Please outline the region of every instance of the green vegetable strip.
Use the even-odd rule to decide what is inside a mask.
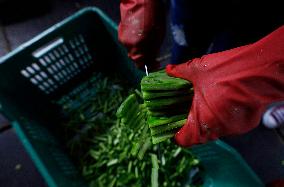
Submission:
[[[127,127],[128,126],[131,128],[133,128],[133,130],[136,129],[138,129],[145,124],[145,114],[140,114],[138,115],[136,120],[132,120],[127,123]]]
[[[151,187],[158,187],[159,186],[158,183],[158,176],[159,174],[158,173],[159,169],[157,168],[152,168],[151,179]]]
[[[134,156],[136,156],[138,153],[141,146],[139,142],[135,142],[137,143],[134,143],[133,147],[132,145],[131,154]]]
[[[173,157],[177,157],[180,153],[182,150],[180,147],[178,148],[177,148],[173,155]]]
[[[152,167],[152,168],[159,169],[158,159],[156,154],[149,154],[151,155]]]
[[[177,131],[172,131],[170,132],[161,134],[152,136],[152,143],[155,144],[162,142],[173,137],[174,137],[174,136],[176,132]]]
[[[158,72],[150,73],[149,76],[144,77],[141,82],[141,87],[142,91],[146,91],[163,90],[174,90],[190,88],[191,86],[188,81],[178,78],[171,77],[169,76],[163,71],[164,72]]]
[[[128,108],[128,112],[122,117],[121,118],[125,120],[131,120],[129,119],[133,118],[133,116],[137,114],[140,108],[139,107],[138,103],[134,102],[136,103],[134,103]],[[124,122],[125,124],[125,121]]]
[[[128,113],[128,108],[134,103],[136,102],[136,98],[135,94],[131,94],[131,95],[127,97],[125,101],[121,104],[117,111],[116,116],[119,118],[125,115],[126,115],[127,111]]]
[[[145,104],[148,108],[153,109],[161,109],[159,108],[169,107],[171,105],[176,105],[180,103],[183,103],[188,101],[188,104],[192,99],[192,95],[184,95],[186,96],[174,97],[158,99],[153,100],[145,101]]]
[[[113,181],[107,186],[110,187],[114,187],[116,182],[116,178],[115,177],[111,180]]]
[[[145,106],[141,104],[139,106],[137,102],[134,102],[130,108],[128,113],[122,118],[122,122],[128,126],[132,128],[132,127],[136,127],[138,125],[142,123],[146,123],[145,122],[146,109]]]
[[[189,89],[185,89],[169,91],[146,91],[142,92],[143,96],[143,99],[146,100],[151,100],[164,97],[174,97],[188,95],[193,93],[193,89],[191,88]]]
[[[107,166],[111,166],[118,163],[118,159],[114,159],[112,160],[107,163]]]
[[[132,161],[130,161],[128,165],[128,169],[127,172],[130,173],[132,168]]]
[[[135,167],[135,177],[138,178],[139,176],[138,169],[139,168]]]
[[[168,117],[176,115],[188,114],[189,109],[187,109],[189,108],[185,106],[181,108],[176,108],[170,109],[163,111],[154,111],[148,110],[148,112],[149,116],[158,117],[165,117],[169,116]]]
[[[144,122],[145,116],[145,112],[143,112],[141,111],[141,107],[139,106],[137,110],[133,113],[131,115],[133,116],[129,116],[128,121],[126,120],[124,120],[124,123],[128,125],[127,126],[131,127],[131,128],[135,126],[141,122],[143,120]]]
[[[149,138],[147,138],[141,149],[139,151],[138,155],[138,159],[141,160],[143,159],[146,152],[151,146],[152,145],[150,136]]]
[[[171,115],[176,111],[173,111],[171,110],[175,110],[177,111],[175,112],[181,112],[189,109],[189,107],[191,104],[191,99],[190,101],[182,103],[176,103],[172,105],[163,105],[163,107],[157,107],[151,108],[153,107],[148,107],[146,108],[150,111],[157,112],[164,112],[164,115],[168,115],[167,114]]]
[[[143,146],[146,138],[147,138],[147,133],[148,129],[149,129],[147,125],[146,124],[143,128],[142,132],[141,132],[139,141],[135,143],[134,144],[131,151],[131,154],[135,156],[138,154],[139,154],[140,150],[140,148],[141,150]],[[142,154],[141,152],[140,154]]]
[[[170,130],[179,128],[183,126],[185,124],[186,120],[186,119],[178,121],[175,122],[162,125],[151,128],[150,127],[151,135],[156,135],[162,133],[163,133]]]
[[[143,95],[142,94],[139,90],[135,89],[135,93],[142,99],[143,99]]]
[[[141,116],[141,120],[139,121],[137,121],[136,125],[130,126],[132,127],[134,132],[135,132],[141,128],[141,127],[148,126],[146,123],[145,118],[148,116],[145,114],[141,114],[140,116],[139,114],[139,119]]]
[[[170,117],[149,117],[147,123],[148,121],[148,124],[150,128],[162,125],[167,124],[181,120],[185,119],[187,117],[186,113],[185,115],[178,115]]]

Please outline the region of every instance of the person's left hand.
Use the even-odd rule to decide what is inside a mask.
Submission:
[[[187,147],[195,144],[204,143],[210,140],[213,140],[225,135],[240,134],[244,133],[254,128],[258,125],[267,105],[273,102],[284,100],[284,25],[258,42],[245,46],[218,53],[206,55],[202,57],[191,60],[186,63],[178,65],[167,65],[166,72],[171,76],[178,77],[192,82],[194,89],[194,96],[186,124],[180,130],[175,137],[177,144]]]

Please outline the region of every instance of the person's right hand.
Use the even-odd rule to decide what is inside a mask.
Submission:
[[[160,64],[155,59],[159,51],[160,46],[163,40],[165,31],[165,18],[166,18],[164,6],[161,0],[121,0],[120,6],[121,16],[121,21],[119,25],[118,32],[119,41],[126,47],[128,51],[128,55],[135,63],[137,67],[141,69],[144,68],[144,65],[147,65],[149,70],[154,70],[159,68]]]
[[[202,57],[191,60],[186,63],[178,65],[167,65],[166,72],[171,76],[178,77],[192,82],[194,89],[194,96],[186,124],[178,132],[175,137],[177,144],[187,147],[196,144],[204,143],[210,140],[216,139],[222,136],[244,133],[254,128],[258,125],[267,106],[273,102],[284,100],[284,25],[256,43],[222,52],[206,55]]]

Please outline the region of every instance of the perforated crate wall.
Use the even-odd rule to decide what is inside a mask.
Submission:
[[[67,41],[62,38],[57,39],[44,46],[33,53],[33,56],[38,59],[38,62],[32,64],[21,70],[21,74],[28,79],[42,91],[47,94],[49,94],[57,89],[61,85],[65,83],[85,69],[93,63],[92,55],[91,55],[87,46],[84,38],[82,35],[78,35]]]

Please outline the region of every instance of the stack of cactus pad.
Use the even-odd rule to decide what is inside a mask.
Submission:
[[[144,103],[148,111],[148,120],[147,120],[151,133],[152,141],[153,145],[159,143],[173,137],[178,130],[185,124],[186,120],[190,107],[193,95],[193,91],[192,84],[185,80],[168,76],[164,70],[159,71],[151,73],[143,78],[141,82],[141,87]]]
[[[139,103],[137,96],[133,93],[133,94],[129,95],[121,105],[118,109],[116,115],[118,120],[123,126],[127,126],[128,128],[132,129],[134,133],[128,138],[132,139],[133,138],[138,140],[136,141],[132,141],[133,145],[131,150],[130,152],[132,156],[136,156],[139,158],[138,159],[142,160],[146,151],[151,147],[151,138],[149,135],[149,127],[148,127],[146,122],[147,118],[147,111],[144,105]]]

